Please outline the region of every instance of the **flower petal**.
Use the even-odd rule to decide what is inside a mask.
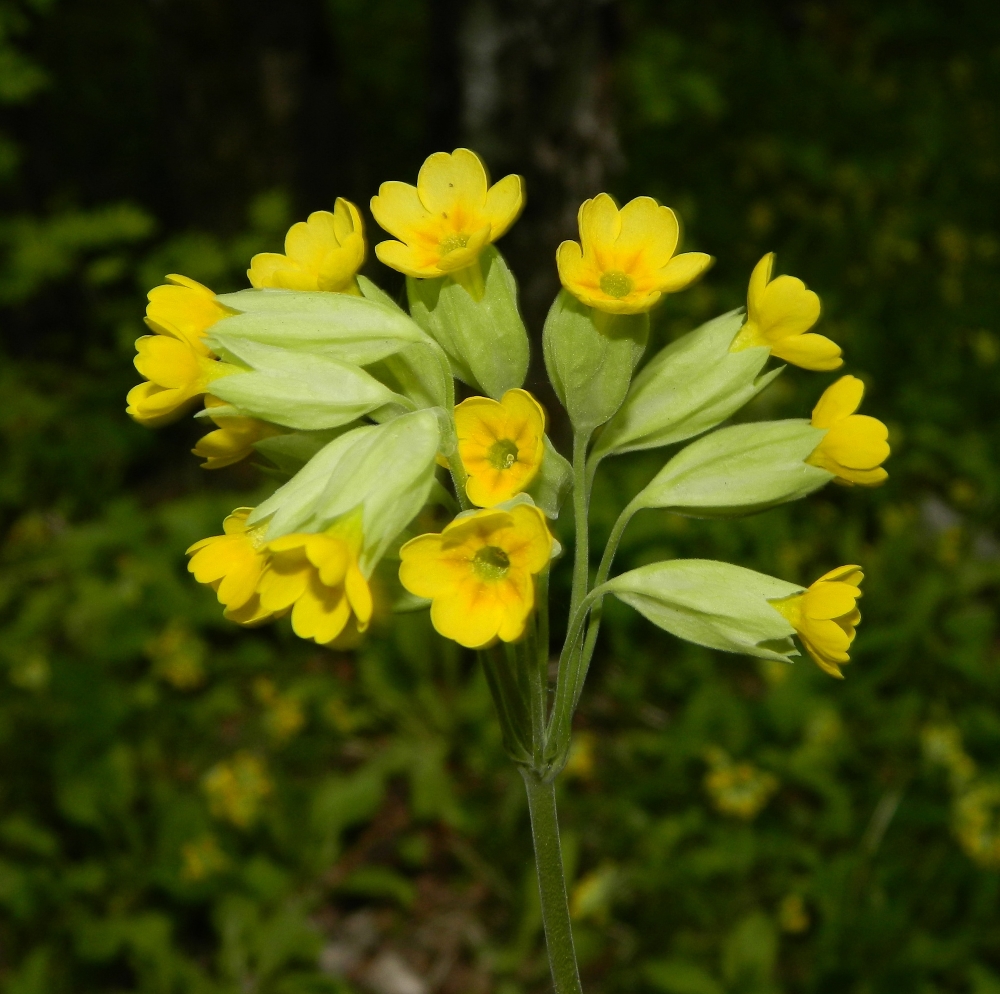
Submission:
[[[760,297],[758,318],[764,334],[770,341],[775,342],[787,337],[804,333],[816,323],[820,316],[821,308],[819,297],[814,291],[808,290],[802,280],[788,275],[782,275],[769,282]]]
[[[496,241],[511,227],[521,213],[525,203],[523,178],[518,175],[510,173],[488,189],[486,197],[484,215],[491,225],[490,242]]]
[[[504,619],[505,614],[503,602],[496,595],[496,584],[489,584],[470,578],[470,580],[454,588],[445,595],[434,598],[431,608],[431,622],[439,633],[469,648],[476,648],[486,645],[496,637]]]
[[[617,251],[622,258],[631,256],[633,265],[641,262],[641,266],[646,269],[658,270],[667,265],[676,249],[679,237],[679,225],[675,214],[670,208],[659,204],[652,197],[635,197],[620,210],[620,230],[617,240]],[[626,263],[622,268],[630,272],[631,266]]]
[[[481,215],[486,206],[488,180],[485,168],[477,155],[468,149],[458,148],[451,154],[443,152],[434,153],[426,159],[418,174],[417,189],[420,200],[430,213],[449,215],[457,209],[464,214],[476,213]]]
[[[827,337],[813,333],[788,336],[773,344],[768,339],[764,343],[771,345],[773,355],[778,358],[804,369],[815,371],[831,371],[843,365],[842,348]]]
[[[674,293],[686,288],[706,272],[713,262],[713,257],[707,254],[698,252],[691,252],[679,255],[675,257],[657,273],[653,281],[655,289],[663,293]]]
[[[602,254],[611,252],[621,230],[619,210],[610,195],[601,192],[595,198],[584,201],[579,210],[578,218],[582,249],[584,256],[594,256],[600,261]]]
[[[758,261],[752,272],[748,286],[747,311],[748,319],[759,323],[761,305],[765,288],[770,280],[775,258],[774,253],[768,253]]]
[[[856,377],[847,375],[842,377],[825,390],[812,412],[811,425],[817,428],[829,428],[837,422],[845,419],[856,411],[860,405],[864,394],[864,383]]]
[[[421,201],[415,186],[397,181],[387,181],[380,185],[378,195],[372,198],[370,205],[372,213],[377,223],[396,238],[404,242],[409,242],[421,233],[426,231],[433,221],[427,209]]]

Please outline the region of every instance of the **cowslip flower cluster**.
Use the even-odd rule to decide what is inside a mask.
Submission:
[[[669,559],[611,575],[618,545],[634,514],[644,508],[721,519],[756,513],[806,496],[831,482],[871,487],[885,482],[889,432],[879,420],[857,413],[865,387],[847,374],[824,390],[809,418],[724,424],[781,372],[766,365],[772,357],[808,370],[831,371],[844,363],[839,345],[812,330],[821,313],[819,297],[794,276],[772,277],[774,254],[765,255],[750,276],[746,311],[722,314],[645,359],[651,310],[704,275],[713,259],[702,251],[679,252],[681,227],[672,209],[643,196],[620,207],[603,192],[579,210],[579,239],[561,243],[555,261],[562,287],[546,318],[541,340],[546,372],[572,432],[572,460],[565,459],[548,436],[546,411],[525,387],[531,347],[517,304],[516,282],[496,244],[525,206],[523,181],[512,174],[491,185],[485,166],[470,149],[430,155],[413,184],[389,180],[370,201],[374,220],[392,236],[375,246],[377,260],[406,276],[406,311],[359,271],[367,255],[359,209],[342,199],[290,227],[282,252],[260,253],[249,262],[250,288],[220,295],[181,275],[150,292],[147,322],[153,334],[138,339],[136,366],[146,379],[128,395],[128,413],[145,426],[159,426],[196,407],[216,425],[193,449],[207,468],[221,469],[249,457],[263,464],[279,486],[257,506],[235,509],[218,534],[191,545],[189,567],[196,580],[213,588],[227,619],[249,627],[287,617],[295,634],[324,646],[357,638],[394,609],[428,609],[430,624],[444,637],[476,651],[495,702],[505,749],[523,772],[531,806],[548,940],[562,948],[552,959],[558,990],[578,991],[557,847],[535,816],[554,803],[550,786],[571,755],[572,721],[598,640],[604,601],[612,595],[669,634],[709,648],[787,663],[796,655],[795,638],[823,671],[840,678],[856,636],[862,568],[851,564],[831,570],[807,587],[733,564],[703,559]],[[606,460],[630,451],[675,447],[658,474],[624,506],[592,575],[589,544],[591,485]],[[777,787],[771,775],[726,761],[706,781],[719,812],[752,818]],[[554,672],[550,665],[548,577],[562,552],[550,524],[571,506],[574,526],[573,566],[564,640]],[[417,520],[432,520],[450,506],[452,519],[418,535]],[[230,790],[220,773],[216,794]]]

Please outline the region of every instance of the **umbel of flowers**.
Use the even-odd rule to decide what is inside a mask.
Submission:
[[[545,323],[542,340],[547,375],[574,431],[571,460],[558,453],[546,433],[546,412],[524,386],[530,355],[513,276],[494,243],[513,225],[524,205],[524,185],[516,175],[491,184],[478,156],[462,148],[429,156],[413,185],[386,181],[371,202],[372,215],[391,237],[374,246],[379,260],[406,275],[406,310],[359,272],[367,253],[361,213],[344,199],[291,227],[282,253],[265,253],[250,260],[250,289],[220,295],[181,275],[150,291],[146,318],[151,334],[137,340],[136,367],[145,379],[128,394],[128,414],[153,428],[191,411],[213,423],[194,451],[212,471],[256,455],[281,484],[257,507],[237,508],[220,533],[189,548],[193,577],[213,588],[229,620],[253,626],[288,616],[295,634],[323,645],[360,637],[380,609],[371,581],[378,574],[382,615],[425,607],[437,632],[477,652],[494,699],[506,750],[522,771],[528,794],[546,936],[556,991],[580,991],[563,881],[553,783],[568,758],[573,718],[596,644],[604,598],[612,595],[678,638],[725,651],[790,663],[798,642],[825,672],[840,678],[859,622],[860,565],[837,565],[807,587],[724,562],[696,559],[658,562],[612,576],[614,553],[632,516],[646,507],[713,519],[746,515],[806,496],[829,483],[871,487],[885,481],[886,427],[858,411],[865,387],[848,374],[821,392],[810,418],[724,425],[783,370],[771,357],[807,370],[831,371],[842,366],[841,348],[812,329],[820,317],[819,297],[794,276],[773,276],[774,256],[766,254],[750,275],[746,309],[723,314],[646,358],[650,311],[669,294],[682,291],[705,273],[713,260],[701,252],[678,252],[680,228],[674,212],[646,196],[620,207],[602,192],[579,210],[579,240],[561,243],[555,258],[562,286]],[[685,443],[621,512],[594,576],[590,575],[589,498],[594,476],[609,456]],[[562,551],[549,530],[566,503],[575,522],[571,597],[557,671],[550,680],[548,575]],[[441,530],[420,534],[416,521],[436,518]]]

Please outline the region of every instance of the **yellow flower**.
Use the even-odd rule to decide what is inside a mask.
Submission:
[[[268,561],[268,555],[264,545],[262,528],[247,528],[246,521],[253,508],[238,508],[224,520],[224,535],[206,538],[192,545],[186,552],[192,557],[187,567],[198,582],[210,585],[216,590],[219,602],[225,606],[224,617],[248,625],[268,621],[274,612],[262,609],[257,587]]]
[[[235,312],[228,309],[219,303],[211,290],[199,283],[181,275],[171,274],[166,277],[169,283],[155,288],[149,292],[145,321],[154,332],[187,342],[198,355],[208,356],[212,354],[203,340],[205,331],[219,320]]]
[[[713,260],[703,252],[674,255],[680,236],[678,221],[672,210],[649,197],[636,197],[620,210],[608,194],[603,193],[581,204],[578,217],[581,243],[568,240],[558,246],[556,258],[560,279],[564,287],[586,305],[612,314],[634,314],[649,311],[663,295],[684,289],[700,276]]]
[[[862,595],[859,587],[864,574],[858,565],[846,565],[826,573],[802,593],[771,603],[788,621],[797,632],[803,645],[821,669],[835,677],[843,678],[839,665],[850,662],[848,650],[855,637],[855,628],[862,618],[855,602]]]
[[[875,418],[854,413],[860,405],[864,391],[864,384],[860,379],[849,375],[841,378],[825,390],[812,412],[811,425],[816,428],[828,429],[826,435],[806,461],[836,475],[836,482],[848,485],[878,486],[887,479],[888,474],[881,464],[891,454],[887,441],[888,431],[885,425]]]
[[[192,450],[193,454],[206,460],[202,465],[202,469],[216,469],[226,467],[242,460],[254,452],[254,442],[280,434],[281,430],[266,422],[253,418],[237,416],[211,417],[219,428],[203,436]],[[205,396],[206,408],[224,406],[225,402],[210,396]]]
[[[372,616],[373,604],[369,586],[358,565],[358,556],[363,542],[358,515],[352,515],[319,534],[290,534],[269,542],[266,547],[270,555],[267,567],[258,585],[262,609],[277,614],[291,609],[292,630],[301,638],[312,639],[319,644],[327,644],[342,634],[353,614],[359,631],[365,631]]]
[[[307,221],[293,224],[285,237],[285,254],[259,253],[252,258],[247,277],[254,288],[271,287],[302,291],[330,291],[360,294],[355,274],[364,262],[366,250],[362,218],[356,206],[342,198],[337,198],[334,212],[320,211],[310,214]]]
[[[513,389],[506,392],[500,402],[484,397],[472,397],[458,405],[454,412],[460,458],[468,476],[466,491],[470,501],[477,506],[492,507],[524,491],[537,474],[543,460],[545,412],[531,394],[521,389]]]
[[[178,417],[205,393],[210,383],[219,378],[239,371],[238,367],[216,360],[193,344],[186,338],[176,338],[167,334],[140,337],[135,343],[138,354],[134,361],[135,368],[148,380],[131,389],[127,396],[127,413],[137,421],[149,427],[160,426]]]
[[[440,634],[470,648],[484,647],[498,637],[507,643],[520,638],[535,604],[534,576],[548,566],[553,542],[543,513],[533,505],[521,504],[509,510],[482,510],[452,521],[442,533],[417,536],[401,548],[400,581],[406,589],[417,596],[431,599],[431,621]]]
[[[747,318],[731,345],[731,352],[755,346],[767,346],[775,357],[806,369],[821,371],[833,370],[842,365],[841,348],[825,336],[807,332],[820,317],[820,301],[818,295],[797,278],[783,275],[771,280],[775,253],[769,253],[760,260],[753,270],[748,288]]]
[[[711,768],[705,777],[705,787],[715,807],[720,813],[748,821],[752,820],[765,806],[779,786],[777,779],[773,774],[759,769],[749,762],[734,763],[721,749],[713,748],[708,751],[707,758]]]
[[[371,210],[377,222],[398,240],[382,241],[375,249],[377,257],[386,265],[412,277],[429,278],[451,275],[464,285],[475,287],[476,276],[468,272],[474,265],[478,274],[478,256],[485,247],[500,238],[516,220],[524,205],[523,180],[512,173],[491,186],[484,165],[474,152],[460,147],[452,153],[437,152],[428,157],[419,171],[416,187],[397,181],[382,182],[378,195],[371,199]]]
[[[246,751],[240,751],[227,762],[221,762],[212,767],[204,776],[202,785],[208,799],[210,810],[214,816],[225,819],[240,828],[247,828],[258,818],[261,803],[274,789],[265,765],[261,759]]]

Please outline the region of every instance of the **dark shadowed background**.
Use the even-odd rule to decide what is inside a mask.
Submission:
[[[279,249],[286,226],[343,195],[364,207],[383,179],[413,180],[425,155],[462,144],[479,151],[497,177],[514,170],[527,177],[528,209],[501,246],[517,274],[534,336],[557,286],[553,254],[585,196],[652,194],[681,214],[686,246],[718,257],[702,284],[667,301],[653,319],[658,344],[743,301],[750,268],[766,250],[822,295],[822,326],[868,386],[864,410],[891,425],[890,482],[875,493],[829,488],[809,501],[723,526],[647,512],[627,532],[620,567],[678,555],[725,558],[800,583],[846,561],[865,565],[864,620],[845,682],[831,681],[807,660],[787,669],[686,646],[611,605],[561,796],[577,940],[588,990],[694,994],[1000,994],[1000,542],[1000,23],[991,2],[631,0],[0,0],[0,990],[5,994],[362,994],[527,994],[548,988],[521,782],[503,756],[486,688],[471,659],[433,635],[420,615],[380,624],[357,652],[337,653],[296,640],[284,625],[247,633],[223,621],[212,594],[186,576],[183,549],[265,491],[266,480],[248,464],[205,474],[188,451],[201,431],[190,419],[152,433],[123,414],[147,290],[178,271],[224,291],[242,287],[251,253]],[[596,546],[627,499],[663,462],[656,453],[606,463],[595,494]],[[789,369],[742,417],[804,416],[833,376]],[[370,260],[365,271],[395,294],[402,279]],[[536,368],[532,378],[560,432],[559,413]]]

